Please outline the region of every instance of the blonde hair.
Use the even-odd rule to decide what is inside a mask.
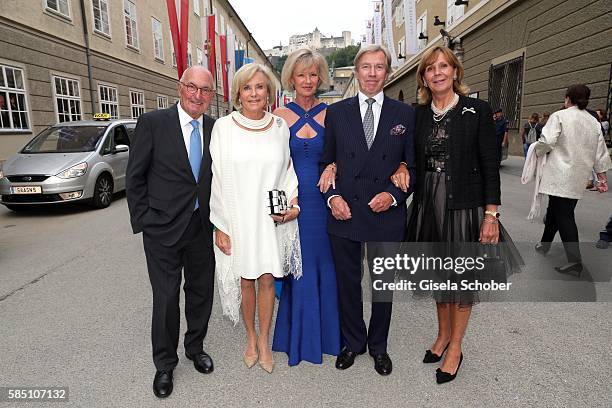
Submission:
[[[381,45],[375,44],[371,44],[373,45],[368,45],[359,49],[359,50],[355,56],[353,61],[354,65],[354,70],[356,73],[359,68],[359,61],[363,55],[369,53],[382,52],[385,56],[386,65],[386,69],[387,73],[391,73],[391,55],[387,48]]]
[[[537,113],[532,113],[529,118],[528,120],[531,121],[538,122],[539,120],[539,114]]]
[[[289,55],[283,67],[281,75],[281,82],[284,89],[289,91],[293,90],[291,79],[297,66],[300,65],[307,67],[315,66],[318,72],[319,80],[316,88],[327,89],[330,84],[329,69],[325,58],[317,52],[306,49],[299,49]]]
[[[417,71],[418,96],[417,97],[419,104],[424,105],[430,103],[432,96],[430,89],[425,86],[424,77],[426,68],[434,63],[438,57],[437,53],[441,53],[452,67],[456,69],[456,74],[457,78],[453,80],[453,90],[458,94],[466,97],[469,91],[469,87],[462,82],[464,77],[464,68],[453,52],[448,47],[442,46],[436,46],[426,51],[421,58]]]
[[[236,109],[241,109],[241,104],[239,99],[240,91],[246,83],[250,81],[257,73],[262,73],[266,77],[267,83],[266,85],[268,94],[267,101],[268,105],[271,105],[276,96],[276,87],[273,75],[269,68],[264,65],[257,63],[248,63],[250,64],[243,65],[235,74],[232,81],[231,96],[231,102]]]

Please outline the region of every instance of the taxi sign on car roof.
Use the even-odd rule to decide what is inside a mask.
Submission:
[[[93,115],[93,119],[96,120],[107,120],[111,119],[111,115],[108,113],[96,113]]]

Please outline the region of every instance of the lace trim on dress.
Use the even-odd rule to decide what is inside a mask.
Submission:
[[[241,278],[240,272],[241,268],[237,255],[243,242],[239,232],[233,229],[231,220],[235,220],[240,216],[235,209],[235,202],[239,198],[229,193],[226,197],[225,206],[229,216],[228,220],[232,245],[232,254],[228,257],[222,255],[215,246],[215,251],[219,256],[216,269],[217,273],[218,287],[223,315],[227,316],[235,325],[239,320],[242,297],[240,284]],[[279,224],[276,228],[277,241],[279,246],[279,252],[284,276],[291,274],[298,280],[302,275],[302,260],[297,219],[283,224]],[[221,163],[222,189],[229,192],[233,191],[234,177],[230,157],[232,150],[232,137],[226,137],[221,141],[222,145]],[[231,116],[238,124],[255,129],[259,127],[266,127],[274,118],[269,112],[265,112],[264,117],[258,121],[253,121],[234,111]],[[298,195],[297,180],[291,162],[287,174],[291,173],[294,177],[285,177],[279,188],[286,191],[289,202]]]

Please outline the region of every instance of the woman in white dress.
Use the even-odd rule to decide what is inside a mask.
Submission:
[[[241,309],[246,331],[247,341],[244,356],[245,365],[250,368],[259,361],[260,366],[270,374],[273,370],[274,364],[269,344],[269,334],[274,306],[274,277],[281,277],[289,273],[297,277],[301,276],[301,259],[296,218],[300,212],[297,204],[298,180],[290,159],[289,144],[289,130],[284,120],[265,111],[276,93],[272,74],[267,67],[255,63],[245,65],[234,75],[231,101],[238,110],[217,120],[212,131],[210,146],[213,170],[210,219],[215,227],[215,243],[216,269],[223,312],[236,324]],[[271,216],[268,204],[268,191],[277,189],[285,191],[290,207],[282,216]],[[255,315],[258,305],[259,336],[255,328]]]

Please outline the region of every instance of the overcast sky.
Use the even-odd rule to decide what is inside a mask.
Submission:
[[[269,49],[281,43],[287,45],[290,36],[296,34],[305,34],[312,31],[317,27],[326,36],[341,36],[342,31],[346,30],[351,31],[352,39],[356,42],[360,41],[361,36],[365,31],[365,21],[373,16],[373,6],[371,0],[229,0],[255,39],[262,49]]]

